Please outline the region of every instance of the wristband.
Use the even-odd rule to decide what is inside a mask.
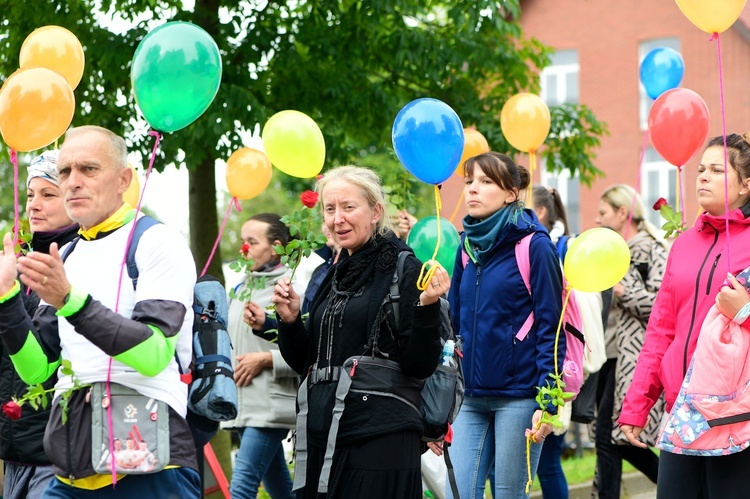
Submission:
[[[71,287],[69,292],[64,301],[64,305],[55,313],[59,317],[69,317],[80,311],[86,303],[89,295],[86,293],[79,291],[72,287]]]
[[[15,279],[13,287],[5,294],[6,295],[0,296],[0,303],[3,303],[9,300],[15,296],[20,292],[20,284],[18,280],[16,280]]]
[[[748,302],[740,309],[734,317],[733,320],[736,324],[742,325],[750,315],[750,302]]]

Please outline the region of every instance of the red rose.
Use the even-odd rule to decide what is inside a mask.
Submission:
[[[250,249],[250,244],[245,242],[246,243],[243,243],[241,247],[240,252],[243,256],[247,257],[248,254]]]
[[[12,400],[7,402],[2,405],[2,411],[8,418],[12,420],[18,420],[21,416],[21,407],[14,401]]]
[[[308,190],[303,192],[300,196],[300,200],[305,206],[309,208],[313,208],[317,202],[319,197],[318,193]]]
[[[668,205],[668,203],[666,199],[662,197],[663,198],[660,198],[654,203],[653,208],[656,211],[660,211],[661,207],[664,206]]]

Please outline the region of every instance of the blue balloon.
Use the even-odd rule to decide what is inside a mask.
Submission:
[[[653,99],[655,99],[668,90],[678,87],[683,77],[684,71],[684,63],[682,58],[678,52],[670,48],[664,47],[660,47],[649,52],[641,63],[640,72],[640,79],[645,88],[648,95]]]
[[[392,143],[397,156],[406,169],[419,179],[429,184],[441,184],[451,176],[458,166],[464,148],[464,135],[462,123],[453,109],[442,101],[431,98],[422,98],[410,102],[399,111],[392,128]]]

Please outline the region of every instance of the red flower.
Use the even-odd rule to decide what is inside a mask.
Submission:
[[[245,242],[244,242],[241,247],[240,252],[246,259],[250,249],[250,244]]]
[[[300,196],[300,200],[305,206],[309,208],[313,208],[317,202],[320,194],[309,190],[305,190]]]
[[[2,411],[8,418],[12,420],[18,420],[21,416],[21,407],[14,401],[12,400],[7,402],[2,405]]]
[[[653,208],[656,211],[660,211],[661,207],[668,205],[668,203],[666,199],[662,197],[663,198],[660,198],[654,203]]]

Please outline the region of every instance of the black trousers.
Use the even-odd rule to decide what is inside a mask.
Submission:
[[[742,499],[750,497],[746,480],[750,467],[750,451],[745,451],[725,456],[711,457],[680,455],[662,451],[658,477],[657,498],[662,499],[678,498],[683,499]]]
[[[613,442],[611,436],[613,426],[612,422],[615,388],[616,359],[608,359],[599,372],[599,377],[597,389],[598,411],[595,438],[597,461],[597,478],[598,498],[603,499],[619,499],[620,495],[622,472],[622,461],[624,458],[656,484],[659,472],[659,457],[650,449],[644,449],[630,445],[618,445]]]

